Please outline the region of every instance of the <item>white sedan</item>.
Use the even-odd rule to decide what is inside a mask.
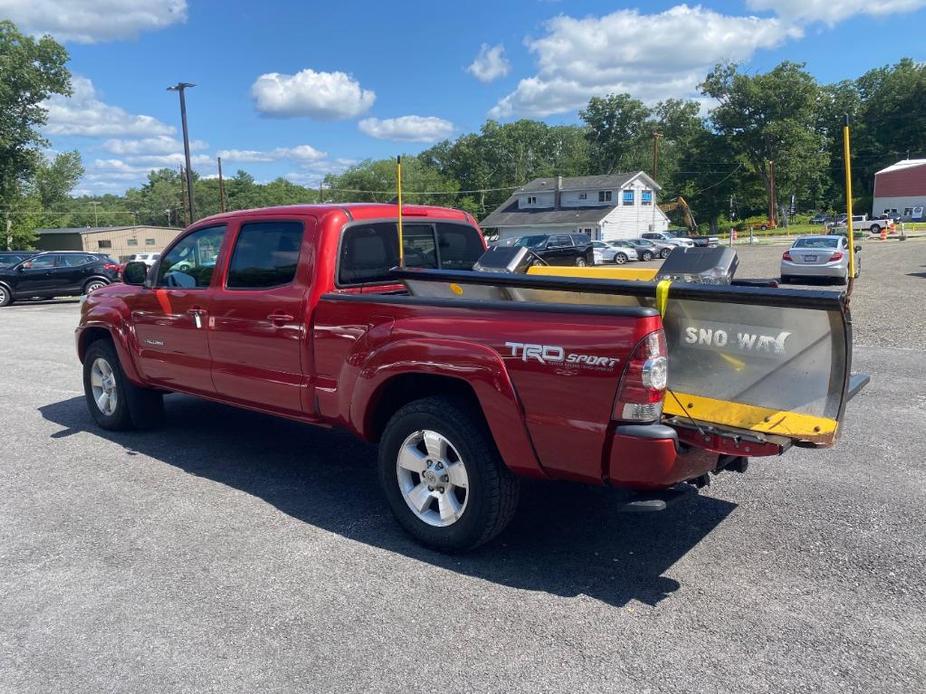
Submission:
[[[637,254],[635,249],[628,244],[620,246],[620,242],[613,242],[592,241],[595,265],[609,263],[622,264],[632,260],[637,260]]]
[[[799,278],[818,278],[834,280],[844,285],[847,281],[849,276],[849,249],[847,237],[839,235],[819,235],[817,236],[804,236],[796,239],[792,247],[783,254],[780,267],[781,280],[783,284]],[[856,246],[856,272],[855,277],[859,277],[861,269],[860,246]]]

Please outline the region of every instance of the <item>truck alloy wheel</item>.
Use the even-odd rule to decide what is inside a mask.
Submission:
[[[415,515],[424,522],[435,527],[444,527],[457,521],[466,510],[468,499],[468,477],[465,464],[458,452],[447,438],[435,431],[425,430],[413,432],[402,444],[397,457],[396,469],[400,490],[406,503]]]
[[[114,346],[109,340],[97,340],[88,346],[83,362],[85,399],[91,415],[97,424],[104,429],[118,431],[136,428],[147,428],[158,425],[163,417],[163,399],[161,393],[135,385],[126,378]]]
[[[461,397],[432,396],[416,400],[401,408],[392,416],[382,434],[379,446],[379,475],[384,494],[395,517],[406,531],[424,545],[443,551],[460,551],[474,548],[493,538],[508,524],[516,508],[518,496],[518,480],[502,461],[491,435],[476,405]]]

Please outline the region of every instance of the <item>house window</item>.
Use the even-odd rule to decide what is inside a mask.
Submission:
[[[537,200],[536,196],[528,196],[527,199],[527,205],[532,205],[536,204]]]
[[[153,246],[156,245],[156,239],[152,238],[146,238],[145,241],[145,245],[149,246]]]
[[[609,191],[599,191],[598,198],[599,202],[612,202],[612,191],[608,190]]]
[[[652,204],[652,190],[643,190],[641,194],[641,205],[647,206]]]
[[[631,189],[622,191],[622,204],[625,206],[630,206],[634,205],[635,201],[635,191]]]
[[[98,240],[98,248],[101,249],[110,249],[112,248],[112,244],[111,240]]]
[[[578,193],[578,199],[581,200],[587,200],[587,193],[582,192],[584,193]]]
[[[137,246],[138,244],[138,240],[134,238],[129,238],[131,239],[127,239],[127,245],[130,246]]]

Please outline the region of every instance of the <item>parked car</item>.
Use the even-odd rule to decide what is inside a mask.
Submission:
[[[817,213],[810,218],[809,223],[814,224],[823,225],[834,221],[834,217],[825,213]]]
[[[28,251],[2,251],[0,254],[0,267],[6,267],[15,265],[32,256],[36,255],[36,252]]]
[[[798,278],[817,278],[834,280],[844,285],[847,281],[849,276],[849,250],[847,237],[839,235],[817,235],[799,237],[783,255],[780,266],[781,282],[786,283]],[[861,246],[856,246],[855,277],[859,277],[861,270]]]
[[[746,456],[779,456],[794,442],[832,445],[848,393],[849,373],[851,342],[843,302],[811,293],[800,307],[782,309],[780,292],[731,286],[724,291],[776,317],[775,328],[735,326],[753,332],[756,354],[723,337],[735,357],[716,351],[720,329],[686,329],[710,338],[711,349],[693,347],[677,334],[668,342],[659,312],[636,303],[589,306],[575,278],[502,276],[470,271],[486,247],[474,218],[458,210],[414,205],[404,234],[405,262],[414,251],[416,266],[398,272],[397,206],[341,203],[238,211],[199,220],[170,243],[153,274],[142,261],[127,263],[123,285],[92,291],[83,304],[75,339],[88,411],[98,426],[109,431],[153,427],[163,418],[164,392],[179,392],[309,424],[342,428],[379,447],[377,466],[363,459],[341,467],[347,497],[353,483],[376,477],[398,524],[425,545],[445,551],[471,549],[500,534],[517,510],[518,477],[571,480],[656,493],[688,480],[701,487],[709,473],[746,469]],[[706,430],[688,417],[662,417],[669,376],[668,349],[677,350],[675,378],[692,358],[700,365],[716,354],[713,370],[687,398],[717,395],[720,380],[732,391],[766,373],[765,393],[802,373],[806,392],[818,392],[837,418],[800,417],[762,424],[762,437],[744,437],[742,429],[717,424]],[[833,315],[832,330],[845,358],[803,369],[805,310]],[[726,299],[692,286],[686,289],[723,317],[729,309]],[[797,350],[769,359],[778,332],[794,330]],[[555,295],[513,300],[520,288],[546,287]],[[513,291],[486,293],[485,282],[503,283]],[[750,414],[767,401],[751,399]],[[770,324],[766,314],[755,325]],[[723,370],[729,360],[741,365]]]
[[[646,232],[641,235],[641,238],[649,240],[655,243],[663,242],[678,247],[695,247],[694,241],[686,237],[677,236],[669,232]]]
[[[623,264],[631,260],[636,260],[637,256],[635,251],[632,246],[626,245],[618,245],[614,242],[593,241],[592,244],[596,264],[612,263],[617,264]]]
[[[676,231],[671,232],[676,238],[690,240],[695,247],[710,247],[719,245],[719,237],[715,236],[702,236],[686,230]]]
[[[136,261],[144,262],[148,267],[152,267],[160,257],[160,253],[137,253],[139,254],[134,254],[128,257],[127,262]]]
[[[13,265],[0,268],[0,307],[8,305],[17,299],[48,298],[86,294],[119,280],[120,265],[107,255],[74,251],[66,252],[41,252]]]
[[[658,257],[667,257],[673,248],[667,244],[658,245],[650,240],[638,238],[626,239],[635,249],[640,260],[644,261],[648,261]]]
[[[614,240],[606,242],[616,250],[614,263],[621,264],[625,262],[640,260],[636,249],[632,244],[625,240]]]
[[[567,265],[582,266],[593,265],[595,261],[593,248],[590,238],[584,234],[571,233],[569,234],[537,235],[530,235],[519,237],[514,244],[528,248],[546,262],[551,265]]]

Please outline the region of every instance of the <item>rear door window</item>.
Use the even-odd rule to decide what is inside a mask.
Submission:
[[[270,221],[243,224],[238,235],[229,268],[226,284],[229,289],[265,289],[289,284],[295,277],[303,235],[303,223],[294,221]]]
[[[419,268],[469,270],[484,251],[481,234],[470,225],[438,222],[434,223],[412,223],[403,225],[403,242],[406,267]],[[399,265],[397,224],[393,221],[350,226],[343,233],[339,258],[338,284],[342,286],[371,283],[384,283],[393,281],[390,270]]]

